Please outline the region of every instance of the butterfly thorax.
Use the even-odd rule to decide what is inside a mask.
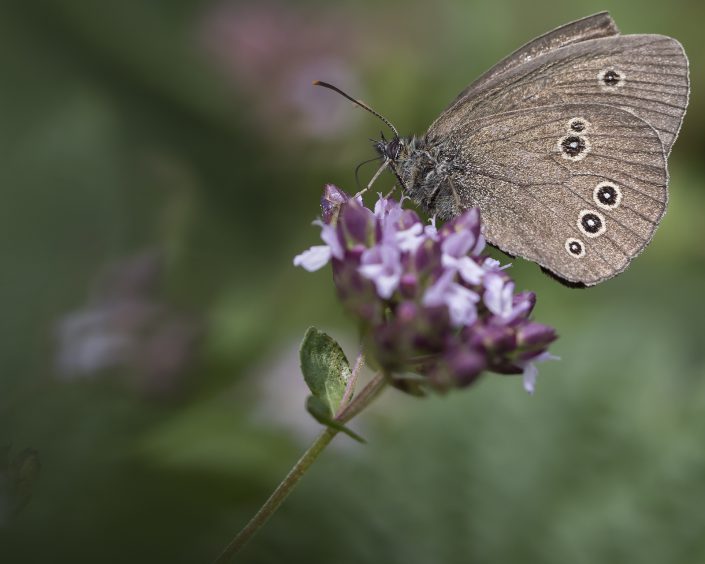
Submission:
[[[375,148],[381,155],[389,160],[400,181],[405,194],[429,213],[444,219],[450,218],[458,213],[451,177],[459,171],[458,161],[450,143],[439,139],[412,136],[407,138],[395,138],[389,141],[383,139],[375,144]]]

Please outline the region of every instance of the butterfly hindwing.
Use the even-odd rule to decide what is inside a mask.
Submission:
[[[439,196],[438,209],[450,209],[455,200],[463,208],[480,206],[488,240],[503,250],[536,262],[566,281],[588,285],[596,284],[622,271],[650,240],[666,206],[667,165],[662,143],[656,130],[642,119],[618,107],[596,104],[562,104],[495,114],[472,122],[469,127],[450,136],[448,145],[459,147],[458,160],[470,164],[448,176],[447,189]]]

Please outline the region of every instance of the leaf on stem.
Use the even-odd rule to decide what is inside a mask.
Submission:
[[[332,417],[328,407],[318,398],[314,396],[308,396],[306,403],[306,409],[318,422],[329,427],[346,434],[355,440],[362,443],[366,443],[365,439]]]
[[[330,336],[314,327],[310,327],[305,334],[300,350],[301,369],[305,380],[312,394],[307,400],[306,407],[310,414],[318,421],[327,426],[347,434],[358,441],[365,442],[362,438],[334,419],[340,407],[346,385],[351,375],[351,370],[347,359],[339,344]]]
[[[352,372],[346,357],[339,344],[331,337],[314,327],[310,327],[305,334],[300,351],[301,368],[306,382],[313,395],[322,401],[329,408],[331,415],[335,414],[340,406],[346,384]]]

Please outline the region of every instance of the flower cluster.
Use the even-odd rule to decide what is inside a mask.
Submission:
[[[360,198],[352,198],[335,186],[327,185],[322,200],[322,218],[314,223],[321,228],[322,245],[315,246],[295,257],[294,264],[310,271],[318,270],[331,260],[336,287],[343,305],[361,322],[368,352],[390,376],[395,384],[411,392],[421,392],[427,384],[439,390],[470,385],[484,370],[505,374],[523,374],[526,391],[533,392],[537,373],[535,363],[550,358],[547,347],[557,336],[552,328],[529,320],[536,299],[532,292],[514,293],[514,284],[497,260],[480,254],[485,246],[478,209],[471,209],[437,229],[434,220],[425,225],[414,211],[402,208],[401,203],[380,196],[372,211],[364,206]],[[419,374],[422,378],[403,377],[407,373]]]

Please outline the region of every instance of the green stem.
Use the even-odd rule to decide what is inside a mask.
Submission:
[[[353,397],[352,401],[343,407],[335,418],[338,421],[345,423],[354,417],[366,407],[379,395],[386,385],[388,381],[387,377],[384,373],[380,372],[371,380],[367,384],[360,393]]]
[[[279,507],[306,472],[336,435],[339,431],[327,427],[315,440],[296,463],[255,515],[248,523],[232,540],[214,562],[214,564],[222,564],[230,561],[233,557],[267,521]],[[378,396],[386,384],[387,378],[381,373],[375,376],[346,406],[342,408],[335,419],[341,422],[347,422],[361,411]]]
[[[361,369],[364,364],[364,354],[362,348],[360,348],[349,379],[346,385],[343,396],[341,400],[341,406],[347,406],[353,396]]]
[[[339,431],[327,427],[304,453],[271,495],[245,527],[238,533],[214,562],[219,563],[228,562],[265,523],[278,508],[293,489],[300,479]]]

